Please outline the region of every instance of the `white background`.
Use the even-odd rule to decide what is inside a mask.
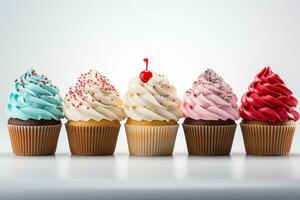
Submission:
[[[131,78],[140,73],[144,68],[143,57],[150,57],[150,69],[166,76],[178,89],[178,94],[181,98],[185,91],[191,87],[193,81],[208,67],[215,69],[233,88],[240,99],[257,72],[266,65],[270,65],[275,73],[280,74],[297,98],[300,94],[299,74],[300,42],[300,1],[278,0],[245,0],[225,1],[211,0],[199,1],[186,0],[178,1],[122,0],[93,1],[23,0],[0,0],[0,92],[0,120],[1,126],[0,151],[10,151],[10,145],[6,126],[8,118],[5,113],[8,95],[13,85],[13,81],[30,66],[34,66],[38,73],[48,75],[61,90],[61,95],[64,96],[69,86],[75,83],[78,76],[90,69],[95,69],[107,76],[120,91],[123,96],[127,88],[127,84]],[[233,152],[244,152],[240,128],[238,126],[233,148]],[[185,152],[186,150],[182,129],[180,128],[174,152]],[[122,127],[117,147],[117,152],[127,152],[127,147],[124,129]],[[58,152],[68,152],[68,145],[63,127],[58,147]],[[300,152],[300,136],[297,132],[292,151]]]

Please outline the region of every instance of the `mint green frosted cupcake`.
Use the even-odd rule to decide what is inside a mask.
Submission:
[[[52,83],[46,76],[37,74],[31,67],[28,71],[15,80],[14,88],[10,94],[6,111],[9,117],[8,124],[8,128],[10,135],[13,152],[18,155],[50,155],[55,153],[61,125],[60,119],[63,118],[62,103],[62,99],[59,93],[59,89],[55,86]]]

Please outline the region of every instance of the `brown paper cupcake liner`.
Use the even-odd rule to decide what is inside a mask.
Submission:
[[[157,126],[143,126],[129,125],[125,124],[126,133],[127,137],[129,151],[131,155],[150,156],[161,156],[172,155],[175,143],[177,132],[179,125]]]
[[[90,156],[112,155],[114,153],[115,149],[120,128],[120,125],[106,126],[81,126],[71,125],[65,124],[69,143],[70,150],[73,155]]]
[[[295,125],[284,125],[280,126],[264,125],[240,124],[242,131],[243,137],[246,153],[250,155],[273,156],[288,155],[290,151],[296,127]]]
[[[183,124],[183,127],[185,135],[188,151],[190,155],[211,156],[227,155],[230,154],[233,141],[236,128],[236,125],[209,126],[195,125],[191,125]]]
[[[39,126],[24,126],[8,125],[8,127],[12,148],[14,154],[24,156],[34,156],[51,155],[55,154],[56,149],[60,131],[62,125]]]

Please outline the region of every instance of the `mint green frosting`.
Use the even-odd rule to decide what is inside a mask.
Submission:
[[[10,117],[19,119],[24,120],[32,119],[37,120],[49,120],[53,119],[58,120],[63,117],[62,104],[62,99],[59,93],[59,89],[55,86],[52,83],[46,76],[37,74],[31,67],[27,72],[23,74],[17,79],[16,79],[13,91],[10,93],[8,103],[6,110],[7,113]]]

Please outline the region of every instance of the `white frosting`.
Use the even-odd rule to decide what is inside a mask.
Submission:
[[[101,75],[96,71],[91,70],[87,73],[80,76],[76,85],[76,86],[70,88],[70,90],[66,96],[64,100],[63,108],[65,116],[68,120],[79,121],[84,121],[93,120],[98,121],[103,120],[107,120],[111,121],[116,120],[120,121],[124,119],[125,115],[122,107],[123,103],[119,96],[119,92],[110,84],[109,80],[105,77]]]
[[[163,76],[153,73],[153,77],[146,83],[142,82],[139,77],[136,77],[130,81],[127,94],[126,92],[124,99],[125,112],[128,117],[134,120],[139,121],[143,120],[150,121],[156,120],[163,121],[168,121],[172,120],[177,121],[182,117],[182,113],[180,110],[180,101],[176,94],[176,90],[174,86],[170,85],[167,79]]]

